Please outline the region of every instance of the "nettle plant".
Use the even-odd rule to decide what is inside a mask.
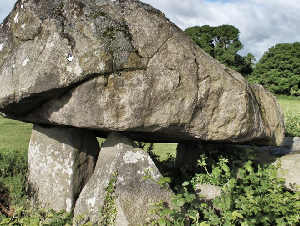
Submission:
[[[152,203],[153,207],[151,213],[159,216],[158,220],[151,222],[152,225],[158,225],[162,226],[171,225],[198,225],[202,226],[217,225],[239,225],[243,226],[262,225],[300,225],[300,192],[294,192],[285,189],[283,185],[286,179],[278,178],[277,174],[280,167],[280,163],[276,165],[257,164],[253,161],[253,156],[244,155],[241,159],[236,159],[236,152],[231,155],[224,157],[220,155],[220,158],[212,164],[208,165],[209,156],[201,155],[198,164],[202,171],[194,176],[189,180],[174,188],[175,194],[170,198],[172,199],[171,208],[165,207],[163,201],[156,203]],[[197,197],[194,192],[197,184],[209,184],[219,186],[222,190],[221,196],[212,199],[209,203],[199,201],[205,197]],[[215,152],[213,156],[217,156]],[[161,184],[163,180],[158,182]]]

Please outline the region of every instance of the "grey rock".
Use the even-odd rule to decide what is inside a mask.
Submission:
[[[285,180],[284,186],[288,189],[295,191],[300,191],[300,154],[295,154],[291,153],[293,154],[288,154],[278,159],[277,159],[275,163],[272,164],[277,165],[278,163],[280,167],[278,171],[278,176],[284,178]]]
[[[210,204],[210,201],[216,198],[221,196],[222,191],[221,187],[209,184],[197,184],[195,188],[195,193],[199,202],[205,202]]]
[[[247,154],[247,151],[251,151],[254,156],[254,161],[258,162],[262,162],[271,164],[275,162],[279,158],[286,155],[291,154],[300,154],[300,137],[285,137],[284,141],[281,146],[276,147],[272,146],[256,146],[236,144],[203,142],[201,143],[190,142],[182,143],[178,143],[176,151],[176,156],[175,167],[183,169],[190,172],[199,173],[200,168],[197,166],[200,155],[204,153],[208,153],[211,151],[229,151],[234,149],[238,149],[242,153]]]
[[[95,169],[94,173],[82,191],[76,203],[74,213],[76,215],[83,214],[95,223],[99,220],[99,209],[103,204],[104,197],[107,193],[105,190],[113,173],[116,172],[118,173],[115,190],[117,207],[118,209],[116,221],[116,225],[120,226],[131,225],[129,226],[143,225],[147,222],[147,218],[151,219],[155,216],[150,216],[148,212],[151,208],[149,200],[158,201],[163,200],[170,204],[170,192],[162,188],[151,180],[141,179],[146,175],[145,170],[151,170],[152,179],[158,180],[161,175],[147,152],[139,148],[134,142],[118,132],[115,132],[110,134],[104,143],[101,149]]]
[[[300,137],[287,137],[285,140],[284,144],[282,145],[282,149],[272,147],[271,151],[270,149],[271,153],[281,157],[276,160],[273,164],[276,165],[279,163],[280,167],[279,172],[279,176],[285,179],[286,180],[284,185],[288,189],[295,191],[299,191],[300,189],[299,184],[300,186]]]
[[[83,187],[93,173],[99,151],[99,144],[92,131],[81,129],[76,129],[53,127],[42,127],[34,124],[31,137],[28,154],[28,188],[31,198],[31,203],[59,211],[63,210],[70,211],[74,208],[75,202],[79,195]]]
[[[196,200],[198,203],[205,203],[212,208],[213,208],[217,211],[221,211],[221,210],[218,206],[214,206],[213,204],[213,200],[218,197],[221,197],[222,193],[222,189],[220,186],[210,185],[212,184],[207,184],[203,183],[205,184],[198,184],[195,186],[195,190]]]
[[[264,152],[269,153],[270,156],[277,157],[283,156],[289,154],[295,154],[300,153],[300,138],[298,137],[286,137],[285,136],[283,144],[277,147],[271,146],[263,146],[255,147],[247,145],[234,145],[232,146],[237,148],[244,149],[250,149],[256,152],[257,154],[262,153]]]
[[[292,143],[293,144],[292,147],[292,152],[295,153],[300,153],[300,137],[294,137]]]
[[[283,141],[285,130],[282,111],[274,96],[260,85],[251,85],[238,73],[226,67],[208,55],[200,48],[181,30],[171,22],[159,11],[148,5],[136,0],[121,1],[95,0],[57,1],[39,0],[18,1],[10,15],[0,27],[0,90],[0,111],[4,116],[29,122],[51,124],[93,129],[101,136],[106,136],[112,131],[121,131],[134,140],[158,142],[183,142],[200,140],[226,142],[253,142],[268,145],[280,145]],[[73,56],[73,61],[66,60],[69,53]]]

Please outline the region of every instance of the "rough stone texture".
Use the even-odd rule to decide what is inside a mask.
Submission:
[[[289,154],[284,156],[280,158],[281,165],[281,169],[279,169],[279,173],[278,175],[286,180],[284,186],[285,184],[285,187],[291,190],[300,190],[300,155],[299,153],[297,154]],[[275,165],[277,164],[279,160],[278,160],[274,163]]]
[[[292,149],[294,153],[300,153],[300,137],[294,137],[293,141],[293,145]]]
[[[281,166],[282,170],[279,170],[279,176],[286,179],[285,186],[287,188],[291,190],[300,190],[300,187],[295,186],[300,184],[300,137],[287,137],[284,143],[286,148],[282,150],[276,149],[271,150],[272,153],[278,155],[285,155],[280,158]],[[273,164],[277,164],[279,160],[278,160]]]
[[[294,153],[299,153],[300,155],[300,137],[290,137],[285,139],[289,139],[289,143],[292,144],[291,147],[291,152]]]
[[[300,138],[298,137],[285,137],[284,141],[281,146],[276,147],[272,146],[266,146],[254,147],[246,145],[234,145],[232,146],[237,148],[244,149],[253,149],[253,151],[255,151],[258,156],[258,158],[262,160],[263,161],[269,159],[276,158],[289,154],[295,154],[300,153]]]
[[[74,213],[75,215],[84,213],[94,222],[98,221],[99,217],[99,207],[102,206],[104,198],[106,194],[105,190],[113,173],[118,171],[115,193],[116,191],[118,208],[116,225],[121,226],[132,225],[130,226],[144,225],[149,216],[148,212],[150,209],[149,200],[157,201],[161,200],[170,201],[170,194],[167,190],[163,189],[151,180],[143,180],[146,169],[153,169],[151,173],[153,178],[158,181],[161,175],[149,155],[141,149],[131,140],[120,133],[115,132],[110,134],[104,143],[101,149],[95,169],[94,173],[82,191],[76,203]]]
[[[222,151],[229,151],[233,149],[237,149],[242,152],[246,150],[251,150],[255,157],[254,161],[259,162],[263,162],[271,164],[275,162],[277,158],[291,154],[300,154],[300,137],[286,137],[283,142],[281,146],[276,147],[272,146],[265,146],[255,147],[257,146],[244,145],[213,143],[206,142],[198,143],[191,142],[187,143],[178,143],[176,152],[176,156],[175,167],[183,169],[187,171],[198,173],[199,171],[199,167],[197,167],[197,161],[202,153],[206,153],[217,150]],[[289,157],[282,157],[284,159]],[[292,164],[291,167],[295,167]]]
[[[195,189],[195,193],[197,196],[198,201],[201,203],[201,202],[205,202],[209,204],[210,204],[210,200],[211,200],[217,197],[220,197],[222,192],[221,187],[212,185],[210,184],[198,184]],[[200,196],[205,196],[204,198]]]
[[[79,195],[83,187],[91,176],[93,172],[99,151],[99,145],[97,140],[92,132],[84,129],[71,129],[55,127],[42,127],[34,124],[29,147],[28,160],[28,168],[29,172],[28,181],[28,189],[31,194],[31,198],[32,204],[41,204],[41,206],[53,209],[57,211],[64,210],[70,211],[74,208],[75,202]]]
[[[172,23],[159,11],[148,5],[135,0],[121,1],[97,0],[38,0],[18,0],[10,16],[6,18],[0,28],[0,111],[4,116],[29,122],[55,124],[98,130],[100,135],[106,136],[111,131],[123,131],[128,136],[136,140],[160,142],[172,142],[201,140],[231,142],[253,142],[271,145],[280,145],[285,133],[282,111],[272,94],[259,85],[249,85],[241,75],[221,64],[203,51],[182,31]],[[66,60],[69,52],[75,57],[72,62]]]

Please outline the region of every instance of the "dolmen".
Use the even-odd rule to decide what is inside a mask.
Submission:
[[[168,202],[169,192],[150,180],[143,180],[146,168],[157,181],[162,176],[146,152],[138,148],[134,141],[169,143],[180,143],[206,141],[238,144],[279,145],[283,142],[285,131],[282,111],[275,97],[261,85],[248,83],[244,77],[235,71],[226,67],[206,53],[160,11],[149,5],[136,0],[38,0],[18,0],[10,14],[0,26],[0,111],[2,116],[20,121],[34,123],[29,149],[29,166],[28,187],[33,205],[37,204],[58,210],[74,211],[74,214],[83,214],[95,222],[99,219],[98,211],[105,197],[105,190],[113,174],[117,172],[115,188],[117,207],[117,225],[143,225],[148,217],[147,213],[150,208],[149,199],[156,201],[163,199]],[[100,150],[96,136],[107,138]]]

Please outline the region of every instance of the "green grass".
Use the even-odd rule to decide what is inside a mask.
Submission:
[[[4,117],[0,116],[0,149],[18,150],[21,149],[28,149],[32,128],[32,124],[28,123],[24,123],[19,121],[3,118]]]
[[[280,96],[278,96],[277,99],[282,108],[284,112],[285,113],[289,112],[295,114],[299,113],[300,111],[300,98],[284,98]]]
[[[169,156],[170,155],[174,157],[176,156],[176,153],[177,143],[154,143],[154,147],[153,151],[156,155],[160,156],[159,159],[160,160],[162,161],[167,159]],[[144,149],[146,150],[146,149],[149,145],[148,143]]]
[[[300,98],[298,97],[293,97],[277,96],[277,99],[282,108],[284,112],[285,122],[287,131],[286,132],[286,136],[299,137],[300,135]]]

